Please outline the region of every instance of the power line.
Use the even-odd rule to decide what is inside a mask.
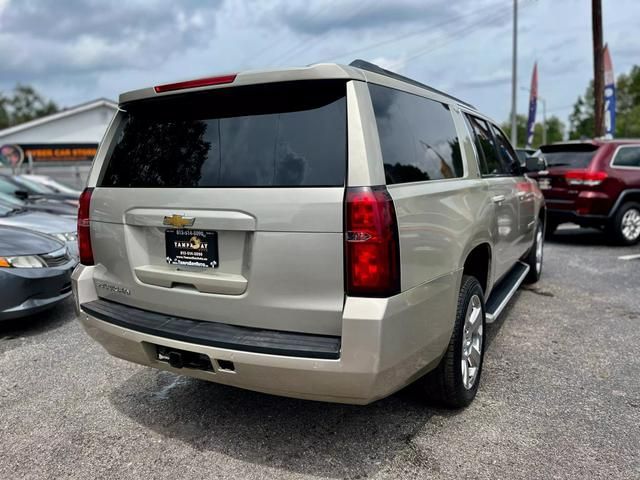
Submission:
[[[274,61],[274,64],[287,60],[307,47],[312,48],[312,44],[317,42],[324,38],[331,33],[331,29],[328,29],[317,37],[310,37],[305,41],[294,46]],[[345,23],[354,18],[364,10],[369,7],[378,2],[380,0],[374,0],[372,5],[365,2],[353,11],[342,21]]]
[[[428,25],[428,26],[415,31],[396,36],[391,38],[342,53],[338,56],[331,57],[320,61],[322,62],[334,60],[382,46],[398,42],[416,35],[428,32],[436,28],[440,28],[449,24],[457,22],[466,18],[474,16],[481,12],[485,11],[489,8],[497,7],[499,3],[503,6],[504,2],[499,2],[487,7],[484,7],[480,9],[451,17],[441,22]]]
[[[445,39],[442,41],[423,49],[418,50],[404,60],[404,62],[415,59],[427,54],[431,53],[439,48],[457,40],[476,31],[485,26],[487,21],[495,21],[505,19],[511,16],[511,8],[509,8],[497,14],[494,13],[484,17],[482,17],[476,22],[471,23],[463,28],[453,32],[450,36],[455,38]],[[522,6],[530,5],[529,3]]]
[[[252,63],[284,40],[286,40],[286,36],[279,36],[281,37],[264,47],[254,54],[253,57],[249,63]],[[328,7],[334,5],[339,0],[333,0],[325,3],[308,18],[308,20],[312,20],[316,18],[321,14],[327,11]]]

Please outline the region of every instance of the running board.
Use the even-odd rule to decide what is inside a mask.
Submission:
[[[493,323],[499,316],[519,287],[524,280],[531,267],[519,260],[514,266],[494,288],[485,306],[486,312],[486,323]]]

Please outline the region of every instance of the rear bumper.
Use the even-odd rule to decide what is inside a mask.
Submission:
[[[395,392],[437,365],[449,341],[452,330],[460,272],[455,272],[387,299],[345,298],[338,358],[314,358],[299,352],[258,351],[254,348],[229,343],[224,345],[201,338],[178,337],[163,332],[117,321],[100,319],[90,304],[98,299],[92,277],[93,267],[79,266],[73,274],[73,284],[80,321],[88,333],[112,355],[133,362],[176,373],[261,392],[298,398],[343,403],[366,404]],[[157,346],[208,355],[214,371],[185,368],[177,369],[157,359]],[[317,336],[272,331],[281,347],[290,348],[292,338],[285,335],[298,335],[298,340]],[[234,372],[220,367],[219,361],[233,361]]]
[[[2,293],[0,297],[0,320],[14,319],[34,314],[53,306],[71,294],[70,277],[76,262],[73,260],[59,267],[26,269],[0,269],[0,289]]]

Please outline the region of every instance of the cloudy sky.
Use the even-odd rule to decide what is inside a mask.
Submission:
[[[467,100],[499,121],[507,119],[510,106],[512,0],[184,0],[0,0],[0,90],[9,90],[17,83],[32,84],[63,107],[101,97],[115,98],[122,91],[180,79],[241,70],[332,61],[347,63],[357,57],[373,61]],[[539,61],[540,95],[547,99],[549,113],[566,119],[578,94],[583,92],[592,73],[590,0],[519,0],[519,86],[528,87],[534,60]],[[637,20],[640,16],[640,3],[636,0],[604,0],[604,37],[609,44],[616,74],[629,70],[634,63],[640,64]],[[518,112],[526,113],[528,92],[518,90]]]

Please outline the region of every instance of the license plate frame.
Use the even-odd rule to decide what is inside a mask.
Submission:
[[[189,267],[206,268],[219,268],[218,232],[214,231],[210,231],[189,229],[166,229],[164,234],[165,236],[165,244],[166,262],[171,265]]]

